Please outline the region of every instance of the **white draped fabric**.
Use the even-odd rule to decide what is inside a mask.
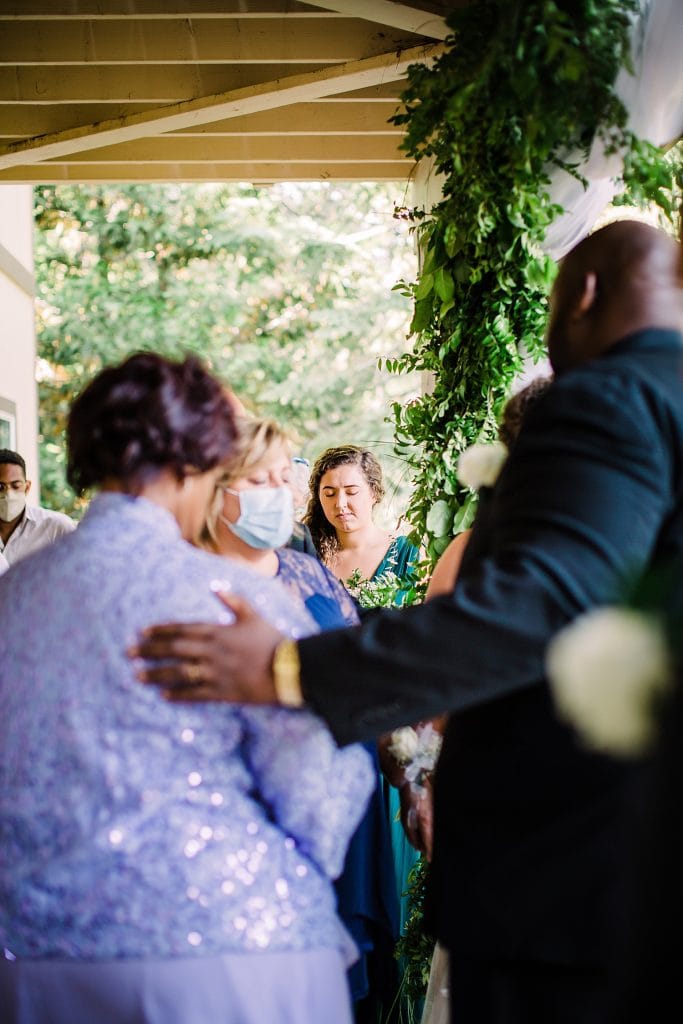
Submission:
[[[683,132],[683,0],[645,0],[643,13],[634,24],[632,50],[634,74],[623,68],[616,81],[616,90],[629,114],[628,126],[636,135],[658,145],[674,142]],[[558,260],[585,236],[618,190],[621,160],[617,153],[607,157],[601,140],[596,140],[587,161],[583,162],[580,171],[590,184],[587,189],[571,175],[559,169],[552,173],[551,198],[562,205],[565,211],[548,229],[544,246],[545,251]],[[568,162],[581,163],[580,154],[569,154]]]

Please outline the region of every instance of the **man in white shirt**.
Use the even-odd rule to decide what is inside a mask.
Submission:
[[[71,532],[76,525],[66,514],[28,505],[26,500],[32,483],[27,479],[25,462],[21,455],[8,449],[0,449],[0,574],[25,556],[50,543],[63,534]]]

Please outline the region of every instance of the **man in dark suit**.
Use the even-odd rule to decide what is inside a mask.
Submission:
[[[616,600],[645,569],[683,549],[683,275],[679,247],[663,233],[638,222],[618,222],[585,239],[563,262],[552,296],[547,344],[557,380],[529,417],[474,532],[453,594],[416,609],[378,612],[358,629],[333,632],[294,643],[283,640],[242,602],[230,601],[237,618],[233,627],[164,625],[146,637],[135,653],[145,657],[176,657],[176,665],[146,669],[140,677],[168,688],[173,699],[209,699],[307,704],[325,719],[341,743],[363,739],[440,712],[452,713],[436,778],[435,840],[432,879],[438,936],[451,950],[453,1020],[460,1024],[589,1024],[603,1020],[614,934],[620,927],[620,843],[630,767],[582,750],[571,732],[556,719],[544,674],[544,652],[552,634],[585,610]]]

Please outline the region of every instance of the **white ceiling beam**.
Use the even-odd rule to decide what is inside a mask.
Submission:
[[[443,41],[450,32],[443,17],[433,14],[414,4],[395,2],[391,0],[307,0],[311,5],[341,14],[380,23],[390,27],[415,33]]]
[[[5,104],[0,105],[0,137],[27,138],[64,130],[78,124],[88,123],[139,112],[148,108],[142,104],[84,104],[34,105],[27,103]]]
[[[351,103],[364,103],[369,100],[395,103],[399,101],[402,93],[405,89],[406,84],[403,77],[392,81],[385,81],[364,89],[352,90],[329,97],[321,97],[311,101],[322,104],[339,101]]]
[[[344,102],[336,103],[331,99],[324,102],[303,103],[288,107],[284,116],[282,109],[261,112],[251,115],[213,122],[209,124],[168,134],[167,138],[191,136],[199,137],[218,136],[298,135],[322,136],[327,135],[361,135],[368,134],[404,137],[403,127],[389,123],[388,119],[397,105],[395,99],[390,107],[384,102],[375,102],[368,100],[363,105]]]
[[[388,119],[398,106],[398,100],[367,100],[362,104],[330,99],[288,106],[285,118],[280,109],[217,121],[167,134],[171,138],[176,135],[201,137],[269,134],[287,135],[366,134],[403,135],[403,128],[389,123]],[[17,105],[0,109],[0,138],[17,140],[64,130],[80,123],[101,120],[112,116],[112,110],[106,107],[36,106]],[[119,116],[137,111],[120,108],[114,112]]]
[[[261,20],[199,21],[178,20],[160,23],[139,20],[132,16],[125,21],[107,22],[87,21],[75,23],[64,21],[6,23],[0,33],[0,66],[12,67],[137,65],[240,64],[310,64],[343,63],[409,47],[424,41],[406,30],[377,31],[379,27],[368,21],[345,17],[334,18],[333,22],[280,19]]]
[[[416,47],[398,54],[385,54],[354,62],[213,95],[206,96],[108,121],[85,125],[62,132],[12,144],[0,149],[0,168],[15,167],[84,151],[101,146],[122,143],[168,131],[190,128],[216,120],[255,113],[342,92],[365,88],[388,79],[401,78],[410,64],[432,60],[444,50],[442,45]]]
[[[102,182],[114,183],[194,181],[272,183],[278,181],[395,181],[402,188],[414,172],[414,164],[407,160],[393,162],[344,164],[325,162],[310,164],[291,164],[277,160],[271,164],[240,164],[236,165],[201,163],[194,164],[142,165],[66,165],[44,164],[0,170],[0,183],[16,183],[55,184],[73,182],[84,184]]]
[[[405,158],[399,149],[401,138],[367,135],[350,138],[346,136],[295,136],[281,135],[202,138],[174,135],[150,139],[143,139],[115,146],[109,146],[56,158],[50,163],[75,164],[160,163],[164,164],[202,162],[217,163],[248,163],[273,162],[279,159],[291,163],[310,163],[323,160],[339,163],[397,161]]]
[[[309,73],[312,69],[304,65],[298,66],[261,65],[256,67],[203,66],[165,68],[157,65],[148,67],[114,68],[64,68],[39,70],[0,68],[0,121],[4,120],[4,113],[23,108],[29,114],[42,111],[47,114],[54,110],[58,122],[65,111],[59,111],[60,105],[81,113],[92,103],[92,114],[70,117],[67,127],[93,123],[192,98],[212,95],[301,73]],[[405,80],[399,76],[362,89],[314,98],[310,101],[324,103],[330,101],[362,104],[369,100],[396,105],[405,87]],[[58,123],[45,131],[61,130]]]

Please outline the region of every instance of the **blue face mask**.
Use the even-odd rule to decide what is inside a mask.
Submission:
[[[218,518],[238,537],[249,546],[258,549],[275,549],[284,545],[292,535],[294,522],[293,496],[288,486],[279,487],[256,487],[238,491],[228,488],[223,489],[239,498],[240,514],[236,522],[230,522],[224,515]]]

